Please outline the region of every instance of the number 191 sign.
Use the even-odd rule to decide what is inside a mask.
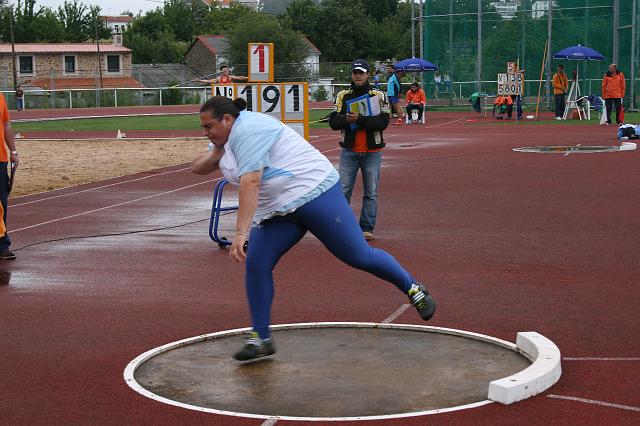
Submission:
[[[248,43],[248,57],[249,73],[248,77],[250,82],[270,82],[274,80],[274,43]]]
[[[273,116],[291,127],[307,140],[309,139],[308,116],[308,83],[304,82],[296,83],[262,83],[246,84],[240,83],[217,85],[212,85],[213,96],[224,96],[231,99],[242,98],[247,102],[247,110],[264,113]]]

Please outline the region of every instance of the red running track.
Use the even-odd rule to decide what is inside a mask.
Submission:
[[[440,305],[431,325],[463,329],[513,341],[518,331],[537,331],[555,342],[563,354],[563,374],[559,382],[543,394],[509,406],[495,404],[434,416],[372,422],[366,424],[417,425],[427,423],[473,425],[518,424],[640,424],[640,354],[638,310],[640,295],[637,230],[640,226],[640,180],[637,176],[638,152],[595,154],[528,154],[511,151],[513,147],[556,144],[615,145],[615,129],[597,127],[468,122],[462,115],[432,113],[427,124],[388,128],[375,244],[394,254],[413,274],[425,281]],[[168,406],[136,394],[123,382],[123,369],[133,358],[154,347],[191,336],[248,326],[241,269],[207,237],[213,179],[191,175],[185,165],[12,200],[8,220],[18,260],[0,263],[0,321],[3,325],[0,335],[0,423],[9,425],[206,424],[260,425],[263,421],[200,413]],[[392,286],[340,264],[309,236],[285,256],[276,271],[277,287],[273,323],[329,321],[383,321],[407,301]],[[313,131],[313,142],[337,163],[337,135],[329,131]],[[416,312],[409,309],[393,322],[421,324]],[[232,226],[228,219],[221,229]]]

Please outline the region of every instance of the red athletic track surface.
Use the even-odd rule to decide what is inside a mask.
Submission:
[[[389,251],[428,286],[439,304],[435,318],[427,324],[478,332],[514,342],[518,331],[538,331],[558,345],[564,357],[562,379],[544,394],[507,406],[496,403],[473,409],[422,417],[360,423],[384,425],[458,424],[464,425],[547,424],[640,424],[640,354],[638,308],[640,301],[638,231],[640,224],[640,180],[638,176],[639,152],[592,154],[536,154],[512,152],[512,147],[557,144],[615,145],[615,128],[495,123],[480,126],[472,114],[431,114],[426,125],[390,126],[386,138],[375,245]],[[123,369],[133,358],[152,348],[184,338],[249,325],[241,268],[207,236],[213,178],[191,175],[186,165],[11,200],[9,227],[18,259],[0,263],[0,323],[0,425],[194,425],[198,424],[259,425],[264,421],[207,414],[165,405],[135,393],[123,382]],[[307,237],[283,258],[275,273],[277,285],[273,323],[332,321],[382,321],[406,303],[406,298],[390,285],[339,263],[313,237]],[[313,143],[337,164],[337,133],[313,130]],[[394,323],[423,324],[413,309],[405,311]],[[616,406],[559,399],[554,396],[582,398]],[[180,225],[188,225],[156,231],[113,235]],[[359,395],[335,395],[339,398],[355,398]]]

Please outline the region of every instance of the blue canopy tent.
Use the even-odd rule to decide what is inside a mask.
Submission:
[[[553,54],[553,59],[581,60],[588,60],[603,61],[606,59],[603,55],[591,48],[578,44],[578,45],[565,48]]]
[[[419,58],[408,58],[398,62],[394,65],[396,70],[400,70],[406,72],[415,72],[434,71],[438,70],[438,67],[432,63],[426,60]]]
[[[396,70],[407,72],[413,72],[413,73],[429,71],[437,71],[439,67],[426,60],[419,58],[412,57],[412,58],[405,59],[397,62],[394,66]],[[425,85],[424,91],[427,90]],[[415,81],[415,75],[414,78]]]
[[[578,45],[568,47],[557,52],[552,55],[552,59],[561,59],[581,61],[603,61],[606,59],[603,55],[591,48],[578,44]],[[579,114],[586,112],[579,108],[578,102],[580,98],[580,88],[578,84],[578,74],[576,68],[576,76],[574,82],[573,82],[567,98],[567,104],[569,108],[565,108],[565,112],[563,117],[566,121],[568,110],[571,108],[576,108]],[[582,115],[579,116],[582,120]]]

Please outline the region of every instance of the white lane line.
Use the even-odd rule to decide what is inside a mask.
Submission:
[[[277,418],[271,418],[266,420],[260,425],[263,426],[272,426],[276,424],[278,420]]]
[[[117,182],[96,187],[54,196],[49,197],[17,204],[11,203],[9,208],[13,208],[17,207],[41,202],[50,200],[69,196],[106,188],[127,183],[134,182],[150,178],[167,174],[179,172],[189,170],[189,168],[184,168],[176,170],[159,173],[154,173],[154,174],[138,178]]]
[[[430,126],[426,126],[425,128],[433,128],[443,126],[454,123],[459,122],[463,120],[464,120],[464,118],[460,118],[452,121],[447,122],[434,125]]]
[[[565,361],[640,361],[640,357],[563,357],[562,360]]]
[[[390,323],[396,319],[398,317],[412,305],[408,304],[404,304],[388,317],[381,322],[381,323],[386,324]]]
[[[19,203],[11,203],[10,206],[11,209],[18,207],[32,204],[59,198],[66,197],[83,193],[93,191],[110,187],[138,181],[168,174],[190,170],[190,167],[159,173],[155,173],[151,175],[141,177],[117,182],[96,187],[77,191],[64,194],[56,195],[36,200]],[[332,149],[326,151],[322,151],[322,153],[335,151],[340,149],[340,147]],[[330,138],[320,139],[315,142],[333,139],[334,137]],[[16,200],[28,196],[21,196],[13,199]],[[29,196],[32,196],[36,194],[30,194]]]
[[[640,407],[637,407],[600,401],[582,398],[577,397],[557,395],[552,394],[550,395],[546,395],[550,398],[567,400],[580,402],[592,404],[602,406],[621,409],[631,411],[640,412]]]
[[[53,223],[59,222],[67,219],[71,219],[77,217],[121,206],[165,195],[204,184],[210,183],[222,179],[222,177],[218,177],[218,178],[206,180],[206,181],[182,187],[169,191],[167,191],[144,197],[139,198],[91,210],[43,222],[20,228],[11,231],[12,234],[18,232]],[[72,193],[75,194],[93,190],[98,188],[94,188]],[[119,184],[118,182],[113,184],[106,185],[103,187]],[[143,179],[148,177],[131,180],[133,181]],[[341,148],[336,148],[325,152],[331,151]],[[147,177],[158,176],[156,174]],[[164,172],[168,174],[173,172]],[[186,168],[180,170],[186,170]]]
[[[203,184],[208,184],[212,182],[212,180],[208,180],[203,182],[198,183],[178,188],[173,190],[131,200],[95,209],[72,215],[51,220],[20,228],[11,231],[12,234],[21,231],[65,220],[101,211],[149,199],[169,194]]]

